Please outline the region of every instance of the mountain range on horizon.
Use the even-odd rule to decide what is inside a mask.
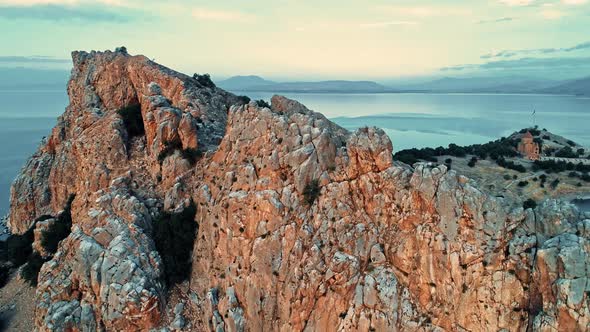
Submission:
[[[567,80],[558,80],[521,76],[510,76],[492,77],[488,76],[474,77],[431,77],[420,82],[410,79],[406,84],[398,81],[341,80],[301,81],[274,81],[255,75],[246,76],[235,76],[214,82],[219,86],[227,90],[239,92],[306,93],[397,93],[401,92],[430,93],[536,93],[545,94],[590,95],[590,76]],[[6,90],[23,89],[63,89],[70,74],[69,70],[41,69],[17,67],[15,68],[0,68],[0,89]]]
[[[436,78],[422,83],[400,84],[384,84],[373,81],[332,80],[308,82],[304,81],[298,82],[275,82],[256,75],[249,75],[245,76],[234,76],[227,79],[218,81],[217,85],[228,90],[246,92],[292,92],[303,93],[307,92],[372,93],[419,92],[444,93],[536,93],[582,95],[590,95],[590,76],[573,80],[552,80],[537,78],[515,76],[497,77],[448,77]]]

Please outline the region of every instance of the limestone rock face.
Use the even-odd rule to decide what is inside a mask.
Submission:
[[[61,210],[70,195],[76,195],[72,205],[73,232],[60,243],[57,254],[40,270],[35,325],[42,331],[82,330],[133,331],[165,327],[203,331],[464,331],[587,330],[590,324],[588,276],[590,221],[567,202],[546,201],[534,210],[523,210],[520,203],[489,196],[478,189],[474,182],[441,165],[417,164],[412,167],[392,160],[393,145],[383,130],[365,127],[351,133],[295,101],[275,95],[270,110],[252,102],[244,106],[236,96],[155,64],[144,57],[120,52],[75,52],[73,74],[68,89],[71,102],[50,136],[28,162],[12,188],[10,230],[24,233],[38,216]],[[168,303],[163,264],[152,240],[152,218],[164,210],[181,210],[191,199],[196,203],[198,230],[192,254],[192,272],[181,304]],[[139,103],[146,136],[130,138],[117,109]],[[187,151],[200,151],[198,159],[188,160]],[[165,312],[174,312],[165,323]]]

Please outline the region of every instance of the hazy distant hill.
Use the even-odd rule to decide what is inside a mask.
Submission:
[[[67,84],[70,74],[70,72],[66,70],[50,70],[26,68],[0,68],[0,89],[6,90],[25,89],[54,89],[63,90]]]
[[[446,77],[424,83],[401,86],[394,87],[402,90],[427,91],[432,92],[478,92],[501,93],[529,93],[552,86],[559,83],[555,81],[522,77],[477,77],[461,78]]]
[[[590,95],[590,77],[586,77],[584,78],[575,80],[564,83],[541,90],[541,92],[546,93],[558,94],[581,95]]]
[[[234,76],[228,79],[217,82],[216,81],[216,85],[224,89],[229,90],[237,90],[246,91],[253,87],[260,86],[264,86],[276,84],[275,82],[261,78],[263,77],[252,75],[248,76]]]
[[[392,89],[383,85],[370,81],[356,81],[338,80],[311,82],[275,82],[264,79],[258,76],[236,76],[216,83],[220,87],[228,90],[239,91],[287,92],[329,92],[352,93],[360,93],[365,92],[369,93],[384,92]]]

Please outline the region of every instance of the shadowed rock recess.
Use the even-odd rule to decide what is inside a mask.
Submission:
[[[162,211],[177,212],[195,202],[197,230],[187,294],[193,311],[184,328],[197,331],[561,331],[586,330],[590,325],[589,298],[590,220],[569,204],[548,199],[534,210],[522,210],[522,204],[482,193],[472,181],[441,165],[417,164],[412,167],[392,160],[392,144],[382,129],[364,128],[351,133],[295,101],[279,96],[272,97],[272,108],[262,108],[222,90],[159,65],[142,56],[108,52],[73,52],[74,66],[68,88],[70,104],[49,136],[27,163],[12,187],[9,227],[13,232],[24,233],[41,215],[57,215],[75,194],[71,209],[73,224],[71,234],[59,244],[58,252],[40,269],[34,325],[41,331],[131,331],[163,328],[168,292],[163,263],[152,239],[152,222]],[[145,134],[130,136],[118,110],[131,106],[140,108]]]

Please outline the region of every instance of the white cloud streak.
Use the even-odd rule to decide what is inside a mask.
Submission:
[[[192,12],[192,17],[199,20],[213,21],[224,22],[253,22],[256,18],[255,16],[245,13],[236,11],[218,10],[211,9],[205,8],[194,8]]]
[[[118,7],[121,6],[125,6],[125,0],[0,0],[0,6],[25,7],[39,6],[48,5],[69,6],[90,5],[101,5],[114,6]]]
[[[362,28],[384,28],[392,26],[409,26],[416,25],[420,24],[418,22],[410,21],[389,21],[385,22],[362,23],[358,25]]]

